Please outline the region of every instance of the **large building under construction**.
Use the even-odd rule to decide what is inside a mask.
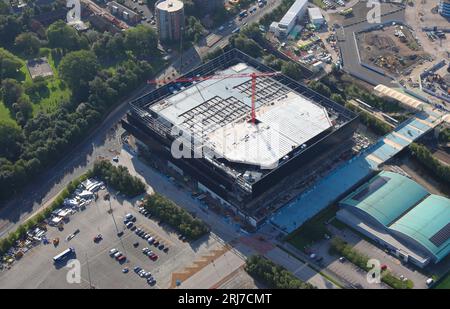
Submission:
[[[123,126],[137,139],[139,145],[166,162],[168,166],[195,181],[199,191],[203,191],[255,227],[265,220],[260,208],[270,209],[270,200],[285,188],[284,180],[295,175],[301,177],[328,157],[339,155],[337,149],[350,140],[357,123],[357,116],[342,106],[281,74],[258,78],[253,93],[251,74],[269,73],[274,71],[238,50],[231,50],[185,75],[182,82],[165,85],[133,102]],[[254,107],[252,111],[252,92],[255,96]],[[205,76],[215,76],[211,78],[201,79]]]

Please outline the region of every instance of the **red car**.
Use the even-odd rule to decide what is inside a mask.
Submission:
[[[158,256],[154,253],[153,253],[149,255],[149,257],[152,261],[156,261],[158,258]]]
[[[121,263],[126,261],[126,256],[122,255],[121,256],[117,258],[117,260],[120,264]]]
[[[382,272],[383,271],[387,270],[388,266],[387,268],[387,265],[383,264],[381,267]]]

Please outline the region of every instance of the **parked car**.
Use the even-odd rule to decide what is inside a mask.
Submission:
[[[111,257],[112,257],[119,251],[115,248],[114,248],[110,250],[109,253]]]
[[[96,243],[100,242],[103,238],[101,234],[99,234],[94,237],[94,242]]]
[[[133,247],[137,248],[139,246],[139,242],[135,242],[134,244],[133,242]]]

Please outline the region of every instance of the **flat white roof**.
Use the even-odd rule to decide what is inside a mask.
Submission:
[[[175,125],[185,132],[192,135],[217,157],[224,158],[231,162],[268,167],[275,165],[290,152],[306,143],[313,138],[331,127],[332,123],[325,108],[294,92],[271,78],[258,78],[257,87],[256,114],[257,124],[249,123],[251,111],[250,78],[241,78],[213,79],[199,82],[152,106],[150,108],[166,121]],[[216,74],[252,73],[258,71],[242,63]]]
[[[272,105],[262,107],[257,110],[256,117],[259,122],[255,125],[245,120],[231,123],[210,133],[208,137],[213,149],[218,155],[232,162],[257,165],[263,168],[275,168],[278,161],[295,149],[301,146],[309,140],[331,127],[331,122],[325,109],[314,104],[308,100],[290,91],[286,97]]]
[[[296,0],[294,4],[292,5],[284,16],[280,21],[279,24],[284,25],[288,25],[292,23],[302,9],[307,5],[308,1],[309,0]]]
[[[323,19],[323,16],[320,9],[315,7],[313,8],[309,8],[308,11],[309,16],[311,20]]]
[[[183,9],[184,3],[178,0],[166,0],[158,3],[157,2],[157,7],[160,11],[161,10],[169,12],[176,12],[182,9]]]

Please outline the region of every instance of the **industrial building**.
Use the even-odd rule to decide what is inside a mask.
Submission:
[[[407,177],[396,173],[383,171],[350,194],[339,203],[342,208],[337,214],[337,218],[385,247],[404,262],[410,262],[415,265],[422,268],[431,263],[437,263],[444,259],[450,252],[450,199],[440,196],[431,194],[423,187]]]
[[[116,16],[130,24],[135,24],[139,23],[140,19],[140,18],[139,14],[118,3],[114,1],[110,1],[112,2],[108,2],[107,6],[110,12],[115,16]]]
[[[305,15],[307,8],[308,4],[308,0],[296,0],[293,4],[288,11],[280,21],[281,22],[273,22],[270,27],[270,30],[280,37],[286,37],[294,27],[299,19],[300,19]]]
[[[441,0],[439,4],[439,8],[438,10],[441,15],[445,17],[450,17],[450,0]]]
[[[197,183],[198,190],[208,193],[223,206],[255,228],[266,219],[261,213],[270,198],[274,198],[283,191],[282,181],[296,173],[303,175],[306,170],[313,169],[317,160],[340,155],[337,149],[350,140],[357,124],[357,115],[340,105],[279,73],[270,77],[258,78],[253,91],[252,74],[267,74],[274,71],[238,50],[234,49],[186,74],[182,82],[163,86],[134,102],[123,127],[135,137],[140,148],[165,160],[167,165],[183,176],[187,175]],[[216,77],[198,81],[194,78],[212,75]],[[178,154],[182,143],[183,155]]]
[[[158,33],[160,41],[169,41],[180,40],[182,35],[184,24],[184,5],[182,1],[178,0],[160,0],[155,3],[155,13]]]
[[[308,8],[308,12],[310,23],[314,24],[317,27],[319,27],[323,25],[325,21],[320,9],[315,7],[313,8]]]

